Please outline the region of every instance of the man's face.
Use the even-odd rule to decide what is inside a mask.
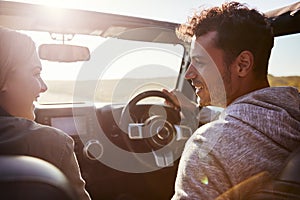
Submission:
[[[216,32],[210,32],[193,40],[191,46],[191,63],[185,74],[185,78],[191,81],[193,86],[195,87],[198,98],[198,102],[200,106],[206,106],[210,105],[224,107],[227,105],[226,100],[226,89],[230,89],[231,85],[230,71],[225,64],[223,57],[223,51],[215,47],[214,43],[214,39],[216,36]]]

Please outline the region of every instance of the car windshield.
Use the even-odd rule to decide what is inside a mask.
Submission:
[[[134,96],[144,91],[151,90],[161,90],[162,88],[175,89],[184,53],[184,49],[182,45],[167,44],[150,42],[127,40],[112,38],[102,38],[98,36],[76,35],[65,36],[64,41],[60,41],[59,39],[53,40],[54,35],[44,32],[22,31],[34,39],[37,46],[47,43],[62,43],[76,45],[83,45],[89,48],[91,53],[91,57],[89,61],[70,62],[58,62],[42,60],[43,71],[42,76],[49,88],[47,92],[41,95],[39,102],[43,104],[66,103],[77,102],[81,100],[87,100],[102,104],[121,103],[125,103]],[[94,95],[86,99],[86,92],[92,91]],[[77,94],[84,94],[85,96],[81,97]],[[56,38],[61,37],[57,34]]]

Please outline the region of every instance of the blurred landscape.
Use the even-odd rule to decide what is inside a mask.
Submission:
[[[135,95],[143,91],[152,90],[161,90],[162,88],[173,89],[176,84],[176,77],[170,77],[166,78],[144,79],[130,79],[112,80],[90,81],[78,81],[76,82],[72,81],[50,80],[46,81],[48,87],[48,91],[44,94],[41,95],[39,102],[42,103],[69,103],[74,102],[89,101],[103,103],[122,103],[126,102]],[[268,74],[268,78],[271,86],[292,86],[297,88],[300,93],[300,76],[276,77]]]
[[[75,102],[84,102],[89,101],[103,103],[122,103],[126,102],[134,96],[144,91],[151,90],[162,90],[163,88],[170,89],[168,90],[175,88],[177,77],[164,77],[166,78],[144,79],[133,78],[127,79],[115,79],[83,81],[75,81],[49,80],[45,81],[48,87],[48,91],[40,96],[39,103],[59,103],[64,102],[68,103]]]
[[[281,77],[277,77],[270,75],[268,75],[268,79],[271,86],[292,86],[298,88],[299,93],[300,91],[300,76],[293,76]]]

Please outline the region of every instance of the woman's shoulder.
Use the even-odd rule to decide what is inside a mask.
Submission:
[[[0,128],[1,132],[4,132],[11,135],[11,136],[15,135],[28,137],[36,137],[34,136],[47,138],[49,140],[54,140],[66,142],[68,141],[72,141],[71,137],[61,130],[58,129],[50,126],[40,124],[34,121],[33,121],[18,117],[0,117]]]
[[[32,122],[31,127],[30,125],[29,130],[30,132],[31,130],[34,135],[35,133],[40,137],[47,137],[50,139],[55,140],[59,140],[63,142],[67,142],[67,141],[71,142],[72,140],[72,138],[66,133],[61,130],[47,125],[43,125],[35,122]]]

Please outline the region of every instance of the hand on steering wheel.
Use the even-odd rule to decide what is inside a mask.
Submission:
[[[197,105],[189,99],[181,92],[177,90],[167,91],[169,90],[163,89],[162,92],[169,97],[170,100],[171,98],[171,101],[168,101],[166,98],[165,104],[172,107],[177,110],[187,110],[191,112],[194,112],[194,110],[198,109],[198,105]]]

